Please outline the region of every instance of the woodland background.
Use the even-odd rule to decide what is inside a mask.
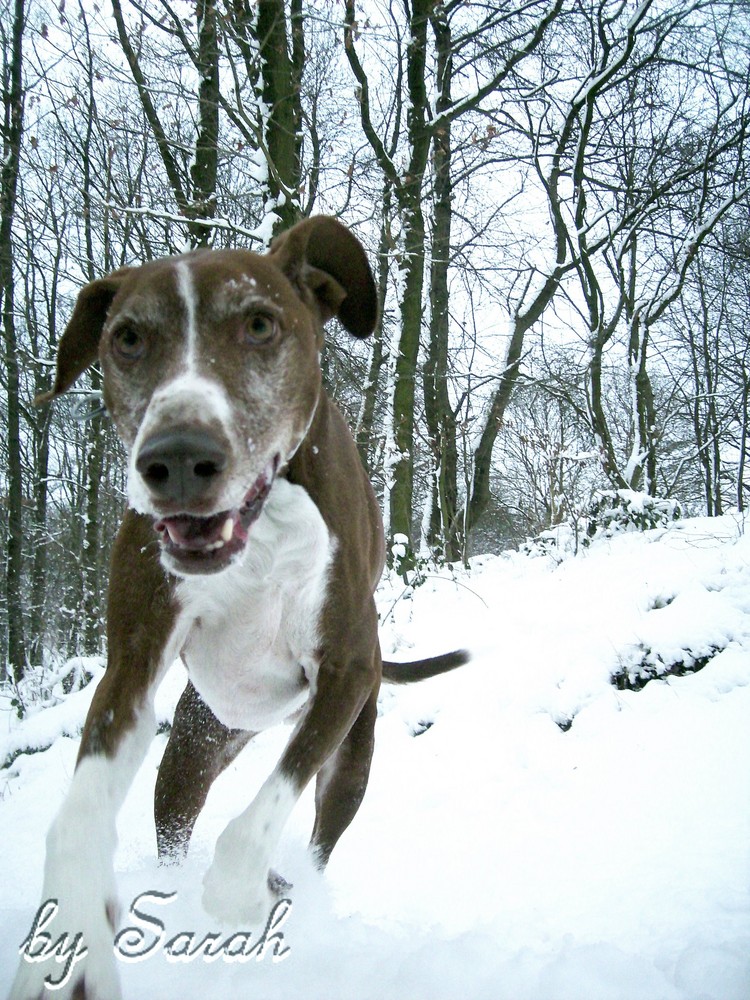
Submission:
[[[0,302],[2,329],[0,456],[0,670],[10,682],[72,655],[101,653],[109,550],[124,503],[123,453],[105,416],[97,413],[98,372],[57,405],[39,410],[30,402],[52,382],[55,346],[81,285],[121,265],[203,245],[265,247],[273,234],[313,212],[334,213],[353,228],[367,249],[379,282],[382,318],[373,340],[357,345],[332,327],[323,360],[327,385],[346,413],[384,509],[388,534],[404,572],[422,560],[459,561],[478,551],[498,551],[565,521],[583,524],[602,488],[679,501],[685,513],[715,515],[747,505],[750,390],[750,186],[748,166],[750,103],[750,3],[745,0],[519,0],[490,3],[425,0],[196,0],[111,0],[111,7],[86,0],[0,0],[3,99],[0,217]]]

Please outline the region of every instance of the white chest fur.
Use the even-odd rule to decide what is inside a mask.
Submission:
[[[317,672],[318,625],[324,600],[334,543],[317,508],[303,488],[279,479],[274,485],[259,519],[253,526],[243,560],[214,576],[184,578],[176,591],[182,608],[181,626],[189,630],[182,654],[194,686],[219,720],[228,727],[257,732],[281,722],[305,703]]]

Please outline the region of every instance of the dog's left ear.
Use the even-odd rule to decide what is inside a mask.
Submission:
[[[364,249],[355,236],[333,217],[322,215],[303,220],[281,235],[272,243],[269,255],[289,279],[300,289],[307,288],[312,292],[318,304],[323,322],[336,316],[345,328],[356,337],[364,338],[372,334],[377,321],[378,311],[376,287]]]

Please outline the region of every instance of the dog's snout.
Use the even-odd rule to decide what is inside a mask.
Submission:
[[[181,507],[187,507],[205,498],[227,465],[227,451],[214,436],[205,431],[179,430],[154,435],[145,441],[139,450],[135,465],[137,470],[153,495]]]

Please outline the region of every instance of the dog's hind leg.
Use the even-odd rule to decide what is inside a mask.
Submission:
[[[332,755],[318,773],[316,781],[316,817],[310,843],[310,849],[316,863],[321,869],[326,866],[333,848],[356,814],[366,790],[374,746],[374,731],[377,714],[377,690],[365,704],[351,729],[336,752]]]
[[[176,708],[172,730],[159,769],[155,788],[154,805],[158,855],[161,862],[182,861],[186,855],[195,822],[204,805],[213,782],[247,744],[254,734],[243,730],[230,729],[222,725],[196,691],[189,680]]]

